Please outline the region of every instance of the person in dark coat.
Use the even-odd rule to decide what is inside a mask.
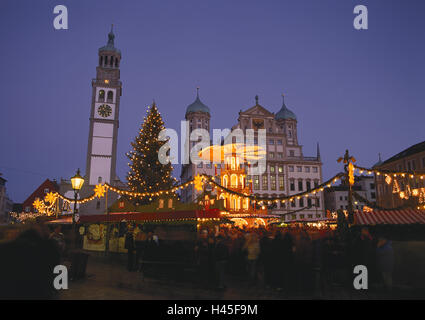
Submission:
[[[0,299],[52,299],[56,298],[57,291],[53,286],[54,279],[57,275],[53,273],[55,266],[60,264],[60,252],[54,240],[50,240],[36,229],[31,229],[24,232],[13,241],[0,244]]]
[[[125,238],[125,249],[127,249],[128,250],[127,255],[128,256],[127,263],[127,268],[129,272],[134,271],[134,267],[135,263],[134,258],[134,253],[135,247],[134,240],[133,229],[134,228],[130,227],[127,232]]]
[[[205,287],[209,287],[212,281],[211,280],[212,276],[210,273],[211,269],[210,264],[211,266],[212,247],[209,239],[207,230],[202,230],[199,239],[196,243],[195,247],[195,251],[197,258],[197,263],[199,267],[199,283]]]
[[[293,242],[292,237],[288,232],[282,237],[282,233],[278,232],[277,233],[272,243],[273,250],[273,254],[275,258],[274,276],[273,276],[275,285],[279,291],[283,288],[287,293],[293,290],[292,282],[293,258]]]
[[[224,280],[224,276],[229,255],[229,251],[227,238],[223,231],[221,230],[215,241],[214,252],[214,256],[216,276],[216,280],[218,289],[224,289],[225,287]]]
[[[391,241],[382,236],[378,240],[376,252],[377,254],[377,268],[381,276],[384,286],[386,290],[391,291],[392,289],[392,275],[394,267],[394,253]]]
[[[272,286],[273,284],[273,270],[274,260],[272,243],[272,239],[271,239],[269,234],[266,233],[261,239],[260,242],[260,263],[262,264],[264,273],[264,284],[268,287]]]

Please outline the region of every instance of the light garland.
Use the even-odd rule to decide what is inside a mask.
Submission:
[[[416,207],[419,209],[425,209],[425,188],[412,188],[409,183],[405,185],[405,190],[401,190],[400,185],[397,178],[408,179],[418,178],[421,180],[425,179],[425,173],[418,173],[410,171],[402,171],[380,170],[372,168],[367,168],[354,165],[353,167],[358,170],[361,175],[365,172],[370,175],[371,174],[375,174],[378,176],[384,176],[384,180],[388,185],[393,184],[392,189],[392,193],[399,195],[400,199],[408,200],[411,196],[415,197],[419,197],[418,201],[421,206]]]

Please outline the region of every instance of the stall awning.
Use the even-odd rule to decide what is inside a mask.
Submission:
[[[401,210],[375,210],[368,212],[363,212],[359,211],[354,213],[354,221],[356,225],[394,225],[417,224],[425,224],[425,212],[420,210],[412,209],[405,209]]]

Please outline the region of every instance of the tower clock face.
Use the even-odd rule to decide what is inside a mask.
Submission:
[[[105,118],[110,116],[112,114],[112,110],[111,106],[107,105],[108,104],[104,104],[98,107],[98,113],[100,116]]]

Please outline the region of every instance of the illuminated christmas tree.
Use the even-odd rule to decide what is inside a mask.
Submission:
[[[130,169],[127,176],[128,185],[131,191],[142,193],[149,193],[156,192],[160,190],[169,190],[174,186],[175,179],[171,176],[173,168],[170,162],[164,165],[159,160],[158,155],[160,149],[167,141],[159,141],[158,136],[161,130],[165,129],[163,121],[154,101],[152,106],[148,108],[147,114],[142,125],[138,135],[131,144],[133,150],[127,153],[127,156],[130,160]],[[141,204],[147,204],[155,198],[149,195],[139,202]]]

